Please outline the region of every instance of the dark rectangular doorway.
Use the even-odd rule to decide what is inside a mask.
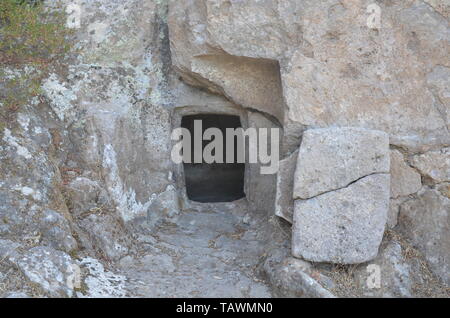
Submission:
[[[226,202],[231,202],[245,197],[244,189],[245,169],[245,163],[203,163],[184,163],[184,170],[186,190],[188,198],[193,201],[205,203]],[[194,151],[194,123],[197,119],[202,121],[202,135],[207,128],[217,128],[221,130],[224,140],[224,145],[226,145],[226,128],[232,128],[234,129],[242,127],[239,116],[228,115],[208,114],[200,114],[198,115],[187,115],[182,118],[181,127],[189,130],[192,138],[192,160]],[[211,141],[203,141],[202,151],[207,144]],[[237,143],[235,139],[235,146],[234,153],[237,154]],[[224,158],[226,158],[226,149],[224,149]]]

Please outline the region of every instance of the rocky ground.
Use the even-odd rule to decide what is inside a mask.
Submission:
[[[124,257],[117,262],[105,262],[89,257],[77,256],[77,263],[82,270],[82,283],[71,296],[84,297],[264,297],[272,297],[270,286],[263,280],[259,266],[263,259],[265,243],[263,232],[258,230],[261,226],[261,221],[247,213],[245,199],[234,203],[215,204],[215,208],[188,209],[173,219],[158,224],[150,231],[143,231],[136,236],[134,252]],[[10,248],[6,251],[10,242],[2,241],[4,273],[0,278],[0,296],[9,297],[42,296],[49,292],[55,296],[59,293],[70,294],[63,278],[60,282],[53,282],[59,270],[62,277],[71,279],[64,267],[71,262],[70,257],[62,253],[54,255],[48,263],[48,267],[36,264],[53,250],[40,247],[36,247],[33,254],[29,252],[23,257],[19,245],[17,251]],[[35,284],[23,284],[24,277],[34,280]],[[19,271],[5,263],[18,263]]]
[[[256,221],[236,211],[227,209],[220,211],[206,211],[200,212],[191,210],[184,213],[175,221],[163,223],[153,235],[141,238],[142,242],[137,259],[128,257],[121,260],[120,265],[123,275],[127,277],[127,289],[131,296],[138,297],[271,297],[270,289],[258,274],[257,267],[264,250],[263,238],[258,234]]]

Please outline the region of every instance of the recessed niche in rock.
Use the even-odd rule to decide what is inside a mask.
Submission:
[[[237,159],[232,163],[226,163],[227,150],[224,146],[223,153],[224,163],[206,163],[203,159],[202,163],[194,163],[194,124],[196,120],[201,120],[202,124],[202,135],[209,128],[218,128],[222,133],[225,146],[227,144],[226,135],[226,129],[231,128],[235,129],[241,127],[241,122],[238,116],[229,115],[207,114],[200,114],[198,115],[189,115],[182,118],[181,126],[189,130],[192,137],[191,149],[192,163],[184,163],[184,170],[186,190],[187,195],[190,200],[203,203],[226,202],[231,202],[245,197],[244,189],[245,167],[245,163],[237,163]],[[238,149],[236,139],[234,145],[235,160]],[[202,150],[212,141],[203,141]]]

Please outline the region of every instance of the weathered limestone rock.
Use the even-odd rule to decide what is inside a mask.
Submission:
[[[170,184],[165,191],[158,195],[155,195],[153,200],[147,212],[147,223],[151,226],[156,225],[160,220],[172,218],[179,214],[181,209],[179,201],[179,197],[175,187]]]
[[[123,276],[112,272],[105,269],[103,265],[96,259],[89,257],[85,257],[78,263],[87,273],[83,280],[87,289],[84,293],[78,292],[77,295],[80,298],[88,297],[95,298],[122,298],[127,296],[125,285],[126,278]]]
[[[400,230],[411,242],[415,246],[423,253],[434,273],[446,284],[450,286],[450,278],[449,274],[450,270],[450,199],[442,195],[439,191],[431,189],[423,189],[418,193],[418,197],[405,202],[401,207],[399,220]]]
[[[408,199],[408,195],[418,192],[422,188],[421,176],[417,171],[409,166],[405,161],[401,152],[397,150],[391,150],[390,155],[391,192],[391,197],[388,215],[388,219],[387,224],[389,228],[394,228],[397,224],[400,205]]]
[[[307,200],[295,200],[294,221],[292,240],[292,253],[296,257],[316,262],[327,262],[347,264],[354,264],[368,261],[376,257],[383,235],[387,219],[387,213],[389,206],[389,187],[390,179],[388,174],[375,174],[363,178],[345,188],[323,194]]]
[[[41,235],[41,227],[45,227],[46,208],[50,206],[61,216],[58,221],[60,228],[65,230],[65,234],[70,235],[70,231],[64,218],[69,218],[67,211],[61,199],[61,190],[54,186],[59,184],[59,173],[54,161],[50,159],[52,139],[49,131],[45,126],[47,121],[52,121],[52,116],[45,114],[39,115],[34,108],[22,108],[22,111],[17,116],[17,122],[15,128],[0,129],[0,236],[16,241],[21,241],[27,236]],[[20,78],[14,71],[12,79]]]
[[[113,214],[114,210],[110,210],[107,208],[91,211],[78,220],[78,224],[82,230],[83,235],[80,238],[83,248],[100,252],[103,257],[110,261],[116,261],[128,254],[129,254],[133,247],[134,242],[132,238],[132,235],[117,215]]]
[[[252,163],[247,165],[245,188],[246,197],[250,205],[250,209],[254,211],[269,214],[273,213],[273,209],[276,195],[275,190],[276,179],[277,177],[276,173],[268,174],[262,174],[261,171],[262,167],[266,167],[269,165],[258,163]],[[259,128],[269,128],[268,136],[268,140],[272,140],[271,137],[270,128],[278,128],[278,126],[268,118],[262,114],[257,112],[249,112],[248,117],[249,127],[256,129],[259,133]],[[271,151],[269,142],[268,151],[269,153]],[[280,139],[276,141],[279,146],[280,143]]]
[[[214,90],[243,105],[241,91],[253,91],[252,82],[241,76],[234,77],[230,72],[223,72],[219,81],[204,70],[206,66],[199,67],[197,62],[204,58],[220,60],[224,55],[233,59],[247,58],[279,62],[283,96],[286,103],[285,123],[292,122],[315,127],[340,126],[356,126],[386,131],[390,133],[392,143],[413,150],[422,151],[449,144],[448,117],[444,102],[436,98],[441,96],[448,60],[449,25],[444,13],[449,7],[437,0],[429,0],[430,5],[420,1],[408,1],[379,3],[381,24],[375,28],[369,25],[368,1],[290,1],[274,2],[232,1],[228,2],[199,0],[188,2],[172,0],[169,5],[169,22],[173,63],[179,73],[191,83]],[[243,86],[240,90],[235,91],[228,88],[236,85],[236,81]],[[289,134],[299,133],[291,130]]]
[[[175,66],[189,70],[192,56],[201,56],[210,53],[225,53],[235,56],[246,56],[252,58],[276,59],[293,50],[301,41],[300,21],[296,15],[297,11],[301,7],[294,1],[288,1],[278,4],[268,1],[261,3],[251,1],[243,2],[226,2],[219,0],[208,1],[196,0],[190,3],[171,0],[169,4],[169,17],[168,21],[171,35],[171,47]]]
[[[436,65],[432,72],[428,74],[427,79],[427,83],[435,98],[435,105],[438,111],[440,112],[447,123],[447,129],[450,129],[450,66]],[[450,14],[450,4],[447,7],[447,14]]]
[[[68,23],[78,18],[79,26],[73,26],[78,35],[77,48],[81,49],[81,56],[85,64],[98,65],[104,67],[113,67],[123,63],[128,64],[140,63],[142,57],[148,54],[146,45],[152,38],[156,32],[154,20],[157,9],[156,1],[141,1],[137,0],[117,1],[108,1],[101,0],[97,1],[75,2],[75,4],[79,4],[79,9],[70,15],[72,20],[68,19]],[[66,5],[74,2],[70,0],[58,0],[47,3],[47,6],[56,6],[61,3]],[[81,13],[81,18],[77,17],[76,12]]]
[[[91,250],[99,251],[110,260],[115,260],[120,258],[127,254],[132,244],[132,239],[120,220],[120,216],[114,213],[114,209],[110,204],[107,191],[101,187],[99,182],[94,181],[84,177],[77,177],[66,186],[66,194],[69,204],[71,213],[77,218],[77,222],[79,226],[79,239],[83,248]]]
[[[69,253],[74,250],[77,249],[78,245],[75,239],[72,235],[72,233],[69,221],[60,214],[55,211],[47,209],[43,211],[42,220],[40,226],[40,232],[42,233],[42,237],[46,243],[55,249]]]
[[[39,246],[31,249],[25,255],[10,259],[14,263],[15,263],[20,270],[31,282],[36,284],[44,290],[51,297],[71,297],[73,294],[73,290],[69,286],[67,282],[71,273],[70,268],[74,263],[69,255],[63,252],[54,250],[53,248]]]
[[[367,24],[368,13],[364,14],[370,2],[364,1],[348,1],[344,3],[330,2],[302,1],[303,9],[299,16],[304,19],[303,39],[310,44],[313,55],[308,56],[300,52],[292,58],[288,72],[282,75],[289,116],[307,125],[329,126],[335,124],[351,126],[358,125],[390,132],[392,144],[402,145],[411,149],[427,148],[429,144],[442,145],[447,143],[450,135],[446,129],[447,124],[439,110],[435,105],[433,93],[426,85],[426,75],[436,64],[448,65],[444,57],[448,49],[448,21],[431,7],[423,3],[414,1],[379,4],[381,13],[381,26],[376,30],[369,28]],[[418,74],[417,68],[427,70]],[[401,84],[408,81],[408,85]]]
[[[163,2],[130,0],[124,1],[101,1],[76,2],[82,16],[78,26],[73,27],[78,39],[75,44],[78,53],[76,60],[71,60],[66,74],[51,74],[45,82],[44,93],[60,118],[70,125],[69,131],[71,142],[77,152],[74,160],[82,172],[81,179],[71,184],[79,189],[70,193],[87,201],[78,203],[90,209],[89,205],[95,205],[94,195],[80,193],[91,187],[94,192],[102,194],[98,204],[107,199],[109,203],[117,206],[118,213],[125,223],[137,217],[145,217],[152,195],[160,193],[170,184],[168,177],[171,166],[170,157],[170,109],[165,107],[170,103],[170,91],[167,87],[170,63],[170,53],[165,23],[167,4]],[[61,0],[63,5],[75,4],[68,0]]]
[[[334,298],[335,296],[329,289],[333,288],[333,281],[328,277],[315,270],[310,263],[298,259],[292,258],[289,254],[289,250],[282,246],[278,246],[278,248],[271,251],[263,264],[263,269],[272,287],[272,291],[276,297],[309,298]]]
[[[356,128],[327,128],[307,130],[304,134],[299,153],[295,175],[294,188],[294,199],[308,199],[324,193],[345,187],[361,178],[374,173],[389,173],[389,137],[385,132]]]
[[[388,244],[373,261],[360,267],[355,274],[358,285],[364,295],[370,297],[412,297],[412,280],[411,267],[402,254],[402,246],[397,242],[393,241]]]
[[[66,194],[70,199],[70,203],[71,213],[77,216],[97,208],[104,206],[107,202],[107,194],[105,190],[101,188],[100,184],[97,182],[84,177],[77,177],[69,183],[66,187]]]
[[[201,85],[192,80],[187,79],[187,81],[197,86],[206,86],[210,90],[214,92],[218,92],[231,99],[237,104],[248,108],[255,109],[270,114],[276,118],[281,122],[284,120],[284,109],[281,91],[281,84],[279,72],[279,65],[274,61],[241,57],[235,57],[227,55],[211,55],[205,56],[195,57],[192,63],[192,71],[208,81],[203,81]]]
[[[409,199],[409,197],[400,197],[394,199],[392,198],[390,199],[388,215],[387,222],[387,226],[390,228],[394,228],[398,223],[398,216],[400,211],[400,207],[403,203]]]
[[[56,0],[44,2],[49,6],[79,5],[81,16],[76,32],[75,51],[44,80],[42,95],[23,104],[4,129],[2,115],[0,122],[0,259],[14,260],[23,275],[52,296],[71,296],[65,286],[66,266],[71,260],[67,254],[80,246],[85,254],[113,262],[133,253],[133,238],[126,230],[129,223],[150,213],[154,220],[175,215],[178,210],[177,189],[172,188],[170,153],[171,112],[173,107],[209,104],[212,92],[234,104],[252,110],[251,121],[260,117],[284,128],[284,153],[291,153],[298,145],[305,129],[350,126],[389,132],[391,144],[400,146],[408,155],[424,153],[412,158],[411,163],[421,173],[426,184],[439,184],[406,199],[420,188],[420,176],[404,162],[399,152],[393,152],[391,200],[388,224],[394,226],[401,205],[400,229],[425,255],[436,273],[448,283],[449,165],[449,149],[450,140],[449,73],[449,6],[446,0],[375,1],[381,10],[381,26],[369,27],[367,7],[373,0],[285,0],[281,1],[165,0],[102,0],[88,1]],[[317,243],[328,260],[358,262],[373,256],[380,236],[389,189],[385,179],[389,170],[387,149],[381,152],[384,157],[377,161],[378,150],[387,141],[350,135],[342,141],[353,154],[336,147],[334,152],[320,152],[323,145],[314,145],[316,153],[307,164],[299,180],[298,214],[306,213],[293,227],[309,226],[301,237],[314,248]],[[273,176],[249,178],[248,198],[257,210],[273,209],[274,188],[279,188],[276,213],[292,222],[293,182],[282,170],[276,185]],[[290,259],[282,265],[279,276],[288,295],[327,296],[324,279],[302,261]],[[88,273],[86,297],[126,297],[125,277],[108,272],[96,258],[85,258],[80,262]],[[392,244],[377,259],[389,275],[381,295],[407,296],[410,288],[408,270],[398,245]],[[1,65],[0,96],[10,87],[4,85],[4,78],[13,76],[17,82],[35,70],[29,67],[11,71]],[[68,24],[76,24],[76,10],[68,10]],[[196,87],[188,87],[178,81],[178,74],[187,83]],[[289,157],[282,168],[291,170]]]
[[[3,260],[9,260],[14,258],[18,256],[18,250],[21,246],[20,244],[9,240],[0,239],[0,259]]]
[[[291,297],[298,298],[296,297],[309,298],[335,298],[335,296],[323,286],[325,284],[320,281],[328,278],[313,270],[312,271],[310,264],[294,258],[288,258],[283,262],[282,266],[277,268],[277,273],[273,274],[271,282],[278,291],[283,297]],[[270,266],[267,263],[266,266]]]
[[[450,183],[443,183],[438,185],[437,185],[436,189],[445,197],[449,198],[450,200]]]
[[[294,178],[295,170],[297,165],[298,155],[298,151],[296,151],[290,155],[286,158],[280,161],[279,165],[279,169],[277,177],[277,184],[275,206],[275,215],[280,217],[291,223],[293,222],[294,201],[293,196]]]
[[[391,198],[397,198],[401,196],[406,196],[417,192],[422,188],[421,178],[420,174],[416,172],[413,168],[409,167],[405,162],[402,154],[397,150],[391,150],[390,155],[390,160],[391,188]]]
[[[421,155],[415,156],[412,160],[412,165],[418,169],[422,174],[432,179],[436,183],[446,182],[450,181],[450,148],[446,147],[438,151],[431,151]]]
[[[450,17],[450,4],[445,0],[425,0],[423,1],[427,3],[431,6],[437,11],[445,17],[448,18]]]
[[[14,299],[15,298],[22,299],[31,298],[30,296],[25,293],[21,292],[11,292],[4,295],[4,298],[10,298]]]

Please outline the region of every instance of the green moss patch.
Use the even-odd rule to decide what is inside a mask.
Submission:
[[[42,79],[46,77],[51,67],[68,53],[72,47],[70,38],[72,31],[65,26],[66,16],[63,9],[49,10],[44,6],[40,0],[0,0],[0,130],[9,124],[17,111],[34,97],[41,95],[41,87]],[[11,76],[5,73],[7,69],[12,70],[18,70],[19,76]],[[31,72],[19,71],[25,68],[31,68],[36,71]]]
[[[67,53],[70,49],[70,45],[67,40],[70,30],[65,27],[65,15],[62,10],[49,11],[44,7],[40,1],[6,0],[0,0],[0,63],[15,64],[44,64]]]

